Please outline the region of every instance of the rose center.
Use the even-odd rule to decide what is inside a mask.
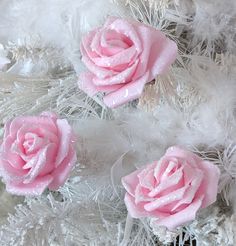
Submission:
[[[39,150],[44,144],[45,140],[34,133],[28,133],[25,135],[25,139],[23,143],[23,146],[26,154],[33,154]]]
[[[105,38],[108,44],[112,47],[118,47],[124,49],[126,49],[132,46],[133,44],[132,40],[130,40],[130,38],[125,35],[121,33],[119,33],[113,30],[110,30],[105,33]]]
[[[24,149],[25,147],[26,152],[30,150],[30,148],[32,148],[34,141],[33,139],[29,139],[27,140],[23,143]]]

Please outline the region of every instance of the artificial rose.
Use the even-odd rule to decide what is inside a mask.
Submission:
[[[65,119],[58,119],[55,114],[49,112],[45,112],[38,116],[28,116],[17,117],[5,125],[5,130],[3,140],[0,149],[0,174],[6,184],[6,188],[8,192],[19,195],[40,195],[47,187],[52,190],[56,190],[64,183],[68,176],[76,161],[75,140],[71,127]]]
[[[137,98],[140,96],[146,83],[151,81],[158,75],[164,72],[173,63],[176,58],[177,52],[177,48],[176,44],[159,31],[151,27],[138,22],[132,21],[114,17],[109,17],[104,26],[90,32],[82,39],[81,48],[82,60],[89,71],[81,74],[79,78],[79,88],[91,96],[99,92],[105,92],[104,103],[109,107],[115,107]]]
[[[170,231],[181,225],[194,219],[197,211],[201,208],[205,208],[216,201],[218,183],[220,171],[213,163],[201,159],[201,158],[194,154],[178,147],[171,147],[161,159],[145,167],[130,174],[122,179],[122,182],[127,192],[125,196],[125,201],[128,211],[132,217],[137,218],[143,217],[156,218],[157,225],[167,227]]]

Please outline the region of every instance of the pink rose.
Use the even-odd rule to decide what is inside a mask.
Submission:
[[[79,88],[91,96],[99,92],[105,92],[104,102],[109,107],[115,107],[137,98],[140,96],[146,83],[151,81],[158,75],[164,72],[173,63],[176,58],[177,52],[177,48],[176,44],[159,31],[141,23],[114,17],[109,17],[104,26],[90,32],[82,39],[81,48],[82,60],[89,71],[81,74],[79,80]]]
[[[137,218],[143,217],[156,218],[157,225],[164,226],[171,230],[172,230],[181,225],[194,219],[197,211],[201,208],[205,208],[216,201],[218,182],[220,173],[218,168],[211,162],[202,160],[200,157],[190,152],[177,147],[171,147],[161,159],[145,167],[130,174],[122,179],[122,182],[127,192],[125,196],[125,201],[128,211],[132,217]]]
[[[5,125],[5,131],[2,143],[0,147],[0,174],[6,184],[6,188],[8,192],[19,195],[40,195],[47,187],[52,190],[58,189],[64,183],[68,176],[76,161],[76,154],[74,146],[75,140],[71,127],[65,119],[58,119],[53,113],[45,112],[38,116],[28,116],[17,117]]]

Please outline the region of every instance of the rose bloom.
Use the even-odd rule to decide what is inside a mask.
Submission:
[[[194,154],[178,147],[171,147],[161,159],[145,167],[130,174],[122,179],[122,182],[127,192],[125,196],[125,201],[129,214],[134,218],[147,217],[151,219],[156,219],[155,223],[160,226],[166,226],[170,231],[181,225],[194,219],[197,211],[201,208],[205,208],[216,201],[218,182],[220,173],[218,168],[211,162],[202,160],[201,158]]]
[[[99,92],[105,92],[104,103],[109,107],[115,107],[137,98],[140,96],[146,83],[152,81],[158,75],[166,71],[176,58],[177,52],[177,48],[176,44],[159,31],[151,27],[138,22],[132,21],[114,17],[109,17],[103,27],[98,28],[88,33],[82,40],[81,46],[82,60],[88,70],[80,75],[79,80],[79,88],[90,96],[92,96]]]
[[[72,132],[72,128],[68,123],[66,119],[58,119],[55,114],[49,112],[45,112],[38,116],[27,116],[17,117],[5,125],[5,130],[4,135],[0,149],[0,174],[6,184],[6,188],[8,192],[19,195],[40,195],[47,187],[52,190],[57,190],[59,186],[63,185],[76,161],[76,152],[74,146],[75,142],[75,138]]]

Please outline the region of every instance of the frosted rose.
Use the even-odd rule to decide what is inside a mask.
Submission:
[[[71,127],[65,119],[58,119],[53,113],[45,112],[39,116],[17,117],[5,125],[5,131],[2,143],[0,147],[0,173],[3,179],[6,184],[6,188],[8,192],[19,195],[40,195],[47,187],[52,190],[58,189],[64,183],[76,161],[76,154],[74,146],[74,138]]]
[[[82,39],[81,48],[82,60],[89,71],[81,74],[79,80],[79,87],[90,96],[92,96],[99,92],[105,92],[104,103],[109,107],[115,107],[137,98],[140,96],[146,83],[151,81],[158,75],[164,72],[176,58],[177,50],[176,44],[159,31],[141,23],[114,17],[109,17],[104,26],[90,32]]]
[[[125,196],[125,201],[128,211],[132,217],[137,218],[143,217],[156,218],[157,225],[164,226],[171,230],[172,230],[181,225],[194,219],[197,211],[201,208],[205,208],[216,201],[217,191],[219,176],[219,170],[213,163],[203,160],[195,154],[177,147],[170,147],[160,161],[155,161],[155,162],[145,167],[130,174],[122,179],[122,182],[127,192]]]

